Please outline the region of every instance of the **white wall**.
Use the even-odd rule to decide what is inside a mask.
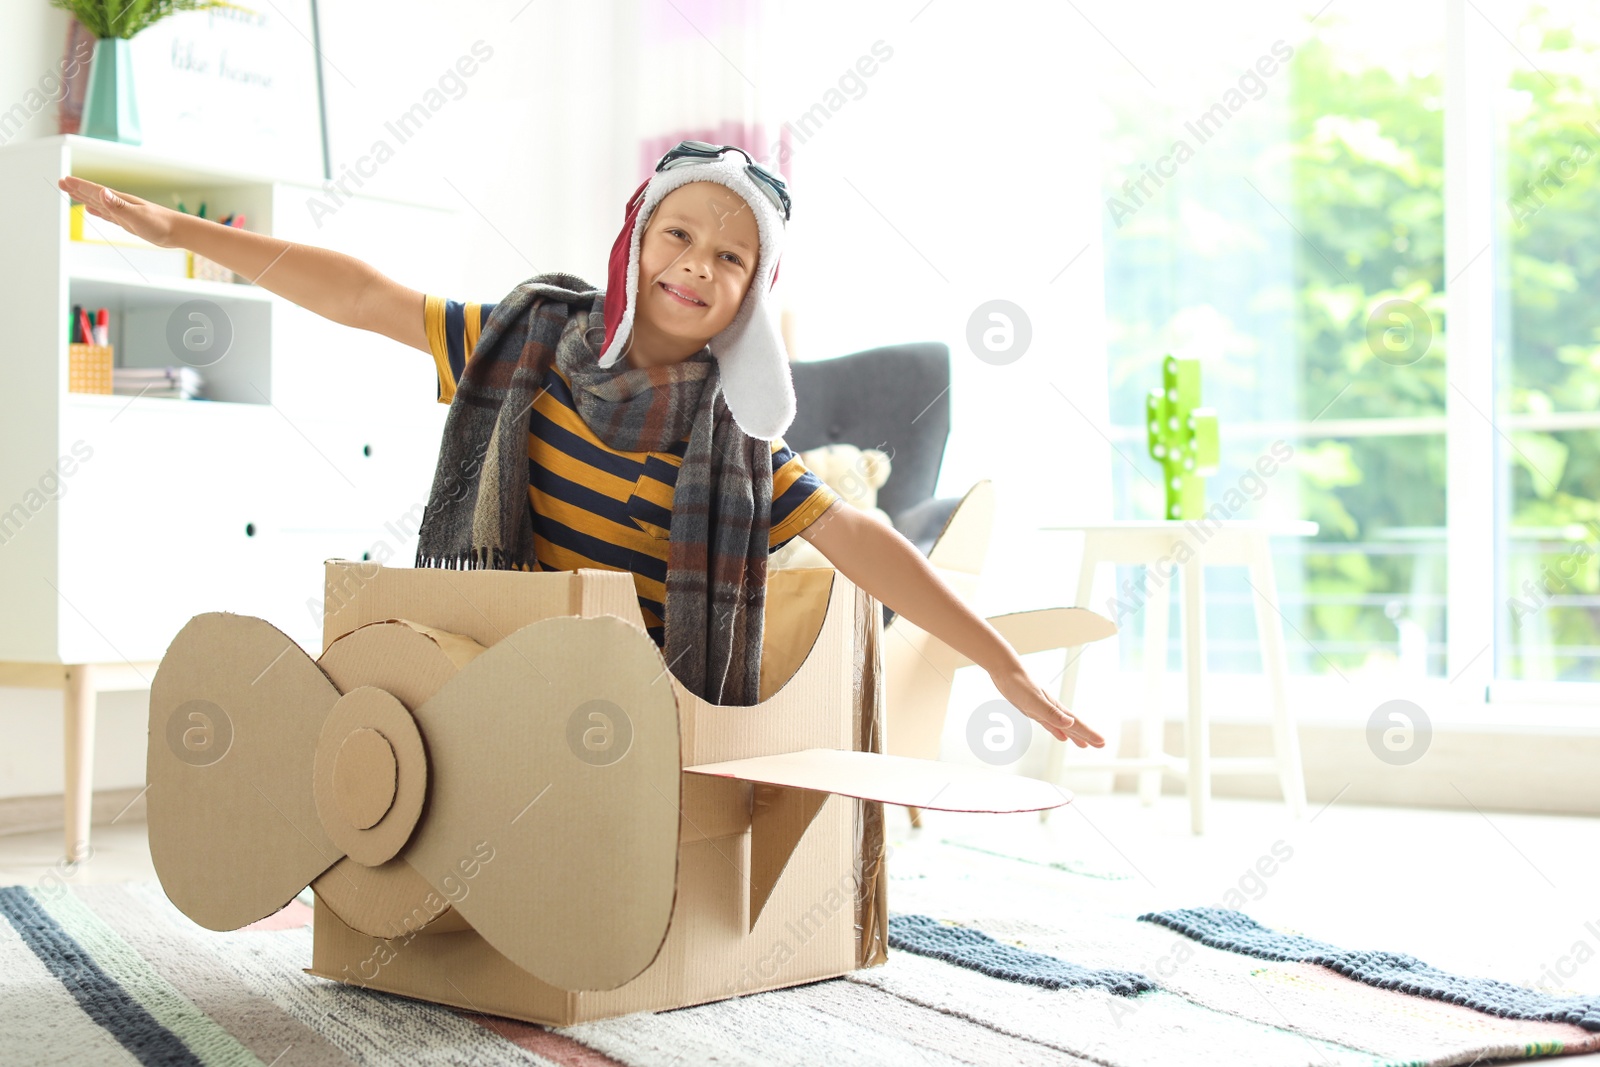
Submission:
[[[347,0],[322,0],[321,17],[329,132],[334,175],[353,165],[381,137],[395,147],[395,156],[361,189],[366,193],[404,197],[416,193],[460,210],[460,242],[472,251],[453,299],[495,301],[525,279],[544,270],[569,270],[603,286],[603,269],[631,183],[617,163],[631,160],[631,137],[617,138],[618,108],[626,109],[613,74],[613,19],[632,4],[556,5],[545,0],[459,5],[432,0],[396,0],[375,20],[369,5]],[[479,40],[493,52],[461,86],[444,89],[447,100],[419,134],[400,145],[384,125],[440,86]],[[400,279],[415,288],[441,283],[425,279]]]
[[[15,114],[27,116],[19,127],[14,128],[9,120],[0,131],[0,144],[52,135],[57,132],[57,106],[54,100],[42,99],[52,93],[59,95],[62,90],[56,78],[65,50],[69,15],[45,3],[17,3],[6,4],[0,16],[0,113],[20,104],[23,110]]]

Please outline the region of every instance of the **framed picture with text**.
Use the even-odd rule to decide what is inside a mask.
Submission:
[[[267,5],[229,5],[175,13],[146,28],[131,39],[131,61],[143,146],[162,155],[207,162],[278,178],[319,184],[329,176],[317,0],[276,0]]]

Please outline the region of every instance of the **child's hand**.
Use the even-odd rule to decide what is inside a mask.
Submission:
[[[113,222],[128,232],[160,247],[173,247],[173,224],[178,213],[125,193],[116,192],[99,184],[69,175],[58,182],[58,186],[75,199],[84,203],[88,214]]]
[[[1104,747],[1104,739],[1051,697],[1023,671],[991,674],[991,678],[1005,700],[1024,714],[1040,723],[1057,739],[1064,741],[1070,738],[1079,748]]]

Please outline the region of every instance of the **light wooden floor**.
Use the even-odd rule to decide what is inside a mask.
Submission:
[[[1042,826],[1036,815],[984,816],[928,811],[922,829],[911,830],[903,809],[888,808],[890,844],[915,851],[922,866],[966,845],[1132,876],[1115,884],[1120,908],[1142,910],[1217,904],[1231,886],[1250,898],[1241,908],[1266,925],[1289,928],[1346,948],[1377,948],[1408,953],[1446,970],[1536,985],[1549,969],[1567,968],[1551,988],[1600,993],[1600,819],[1354,806],[1335,802],[1296,826],[1277,802],[1215,799],[1208,834],[1198,839],[1189,833],[1187,807],[1180,797],[1163,797],[1146,810],[1131,796],[1079,796]],[[154,879],[142,822],[95,827],[94,852],[73,880]],[[54,832],[0,837],[0,884],[32,884],[47,876],[61,852],[60,834]],[[1263,879],[1255,865],[1275,847],[1292,854]],[[1559,1060],[1564,1064],[1600,1065],[1599,1055]],[[1574,968],[1574,956],[1590,957]]]

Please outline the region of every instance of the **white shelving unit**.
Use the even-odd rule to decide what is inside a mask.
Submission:
[[[141,148],[71,134],[0,147],[0,188],[7,206],[0,270],[7,319],[6,388],[0,392],[0,598],[0,686],[41,685],[64,689],[68,856],[87,842],[96,691],[146,688],[171,639],[192,616],[212,610],[254,615],[272,622],[314,655],[320,654],[323,560],[373,558],[409,566],[435,463],[445,408],[435,402],[433,363],[426,355],[372,333],[336,324],[258,287],[103,269],[75,271],[68,198],[56,183],[71,174],[165,205],[207,203],[209,218],[242,211],[250,230],[350,254],[417,288],[459,279],[453,209],[389,200],[154,156]],[[108,308],[118,367],[190,363],[170,339],[195,311],[233,336],[224,356],[200,368],[210,400],[69,394],[67,354],[72,305]],[[117,226],[89,216],[84,229],[115,238]]]

